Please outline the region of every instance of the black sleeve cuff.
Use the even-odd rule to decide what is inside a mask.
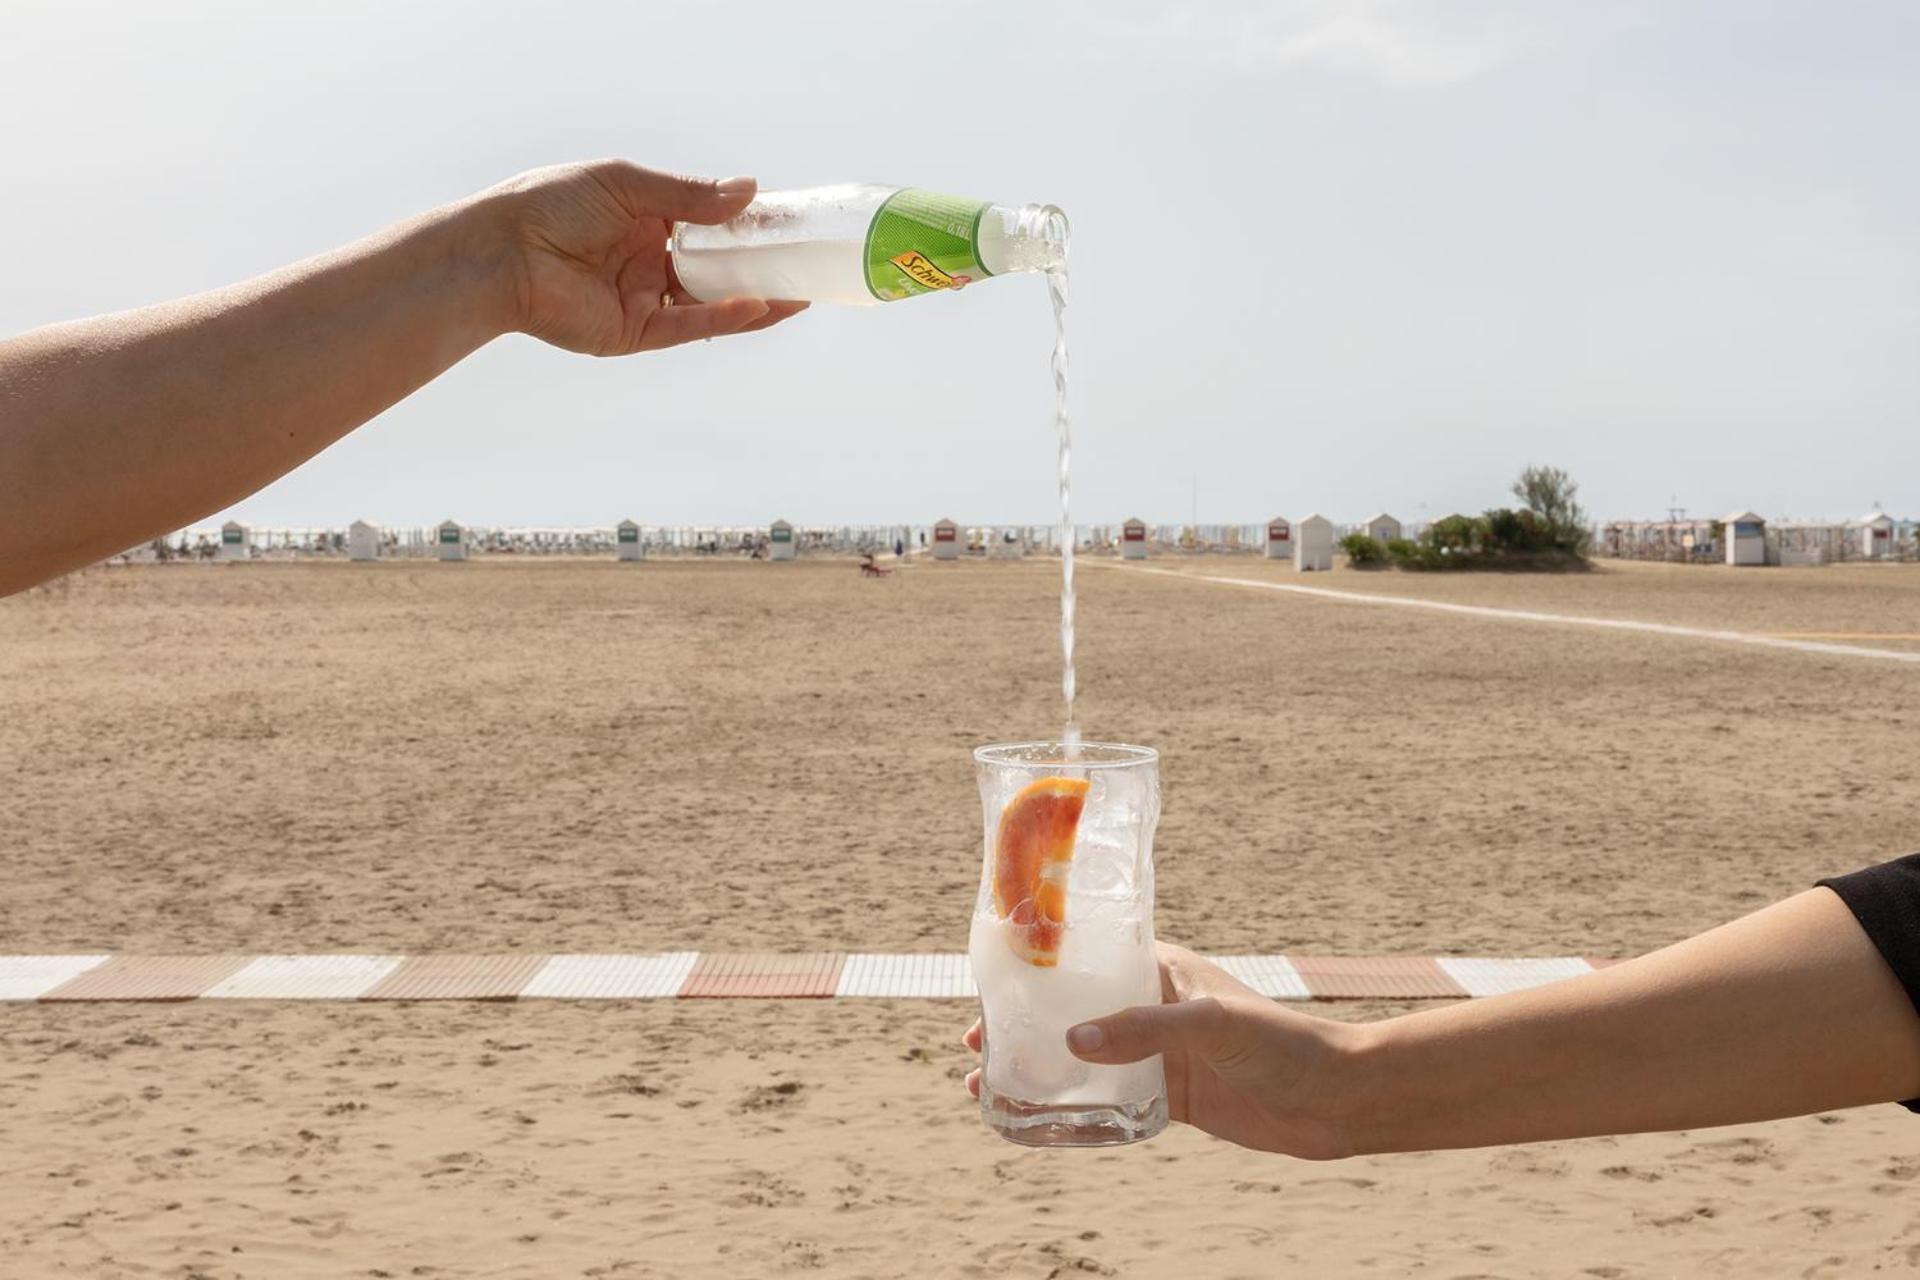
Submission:
[[[1900,982],[1920,1015],[1920,854],[1914,854],[1840,876],[1821,879],[1816,883],[1835,892],[1848,907]],[[1920,1098],[1902,1103],[1910,1110],[1920,1112]]]

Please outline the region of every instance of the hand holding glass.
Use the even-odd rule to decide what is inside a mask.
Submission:
[[[980,1101],[985,1124],[1013,1142],[1043,1146],[1102,1146],[1145,1140],[1166,1127],[1167,1107],[1161,1058],[1123,1065],[1090,1065],[1071,1054],[1064,1036],[1070,1026],[1133,1006],[1159,1003],[1161,992],[1153,938],[1152,838],[1159,812],[1157,753],[1147,748],[1106,744],[1029,743],[981,747],[975,753],[985,823],[984,868],[970,933],[970,957],[982,1003],[983,1055]]]

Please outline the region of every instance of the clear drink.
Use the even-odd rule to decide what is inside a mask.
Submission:
[[[1156,753],[1150,749],[1109,744],[1030,743],[981,747],[975,753],[985,826],[985,862],[970,933],[970,957],[982,1004],[983,1054],[980,1099],[984,1123],[1013,1142],[1039,1146],[1104,1146],[1145,1140],[1168,1123],[1161,1059],[1120,1066],[1085,1064],[1067,1049],[1064,1033],[1077,1023],[1162,999],[1153,943],[1152,839],[1160,807]]]
[[[761,193],[740,215],[718,226],[678,223],[671,240],[672,263],[683,288],[700,302],[740,296],[867,305],[944,290],[957,290],[980,279],[1012,273],[1055,271],[1064,266],[1068,231],[1065,215],[1052,206],[1030,205],[1018,208],[891,185],[858,183]]]

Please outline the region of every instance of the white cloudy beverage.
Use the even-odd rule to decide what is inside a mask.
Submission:
[[[1014,207],[885,184],[857,183],[761,193],[741,214],[719,225],[677,224],[671,240],[672,265],[682,287],[700,302],[742,297],[869,305],[935,292],[958,290],[983,279],[1015,273],[1052,271],[1064,265],[1067,231],[1065,216],[1052,206]]]
[[[1159,1004],[1161,992],[1153,941],[1152,839],[1160,808],[1156,753],[1150,749],[1106,744],[1033,743],[979,748],[975,753],[986,830],[983,874],[970,929],[969,954],[982,1005],[983,1050],[980,1101],[984,1123],[1011,1141],[1038,1146],[1101,1146],[1140,1141],[1160,1132],[1168,1120],[1161,1058],[1119,1066],[1084,1063],[1067,1049],[1065,1035],[1070,1026],[1133,1006]],[[1049,791],[1079,799],[1077,821],[1067,824],[1054,815],[1039,816],[1055,854],[1036,865],[1009,845],[1021,835],[1008,825]],[[1016,878],[1039,890],[1008,889]]]

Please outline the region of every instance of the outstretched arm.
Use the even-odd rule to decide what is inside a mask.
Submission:
[[[1162,947],[1164,1004],[1127,1010],[1071,1030],[1068,1043],[1086,1060],[1117,1064],[1164,1052],[1173,1116],[1243,1145],[1313,1158],[1500,1144],[1731,1124],[1920,1096],[1920,1016],[1900,983],[1840,898],[1822,887],[1647,956],[1550,986],[1365,1024],[1338,1024],[1278,1007],[1190,952]]]
[[[755,193],[750,178],[719,183],[652,172],[623,162],[607,161],[536,171],[336,251],[238,285],[163,305],[48,327],[0,344],[0,596],[25,588],[203,518],[271,482],[501,334],[521,330],[572,350],[612,356],[763,327],[801,308],[747,299],[696,305],[672,281],[665,246],[674,221],[718,222],[742,210]]]
[[[1909,997],[1845,905],[1828,889],[1815,889],[1640,959],[1562,983],[1380,1023],[1360,1054],[1365,1102],[1350,1119],[1354,1145],[1358,1151],[1414,1150],[1725,1125],[1920,1096],[1920,1020]]]

